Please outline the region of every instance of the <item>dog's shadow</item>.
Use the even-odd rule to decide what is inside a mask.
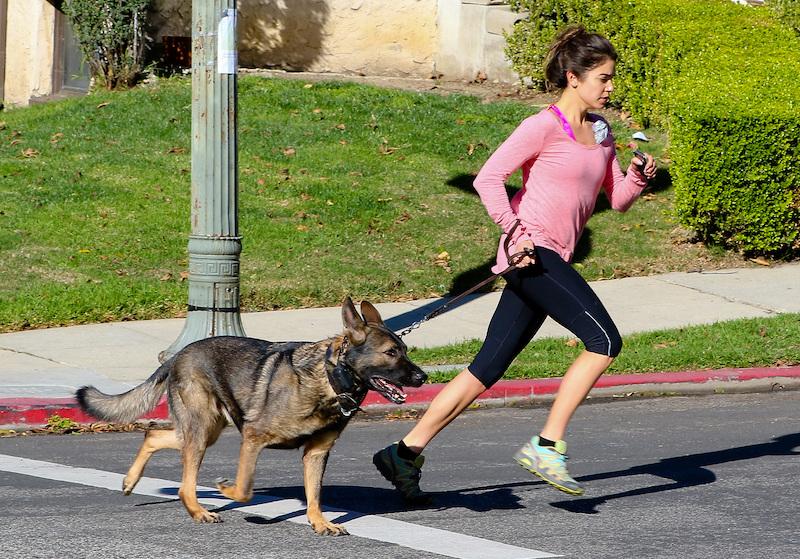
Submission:
[[[613,500],[705,485],[716,482],[717,476],[708,466],[772,456],[800,455],[800,432],[776,437],[772,441],[716,451],[666,458],[654,463],[635,466],[627,469],[577,477],[582,482],[645,475],[666,479],[670,483],[662,483],[594,497],[572,498],[551,502],[551,506],[568,512],[584,514],[599,514],[598,506]],[[348,511],[336,521],[343,522],[357,517],[401,512],[414,508],[437,510],[464,508],[478,512],[524,509],[519,488],[543,489],[544,482],[536,480],[522,482],[472,487],[440,492],[432,492],[433,504],[423,507],[411,507],[402,500],[394,489],[348,485],[327,485],[323,487],[322,501],[326,510]],[[231,502],[214,510],[218,512],[287,499],[297,500],[299,504],[296,510],[276,517],[247,516],[246,520],[251,523],[270,524],[305,515],[305,495],[302,485],[256,489],[253,501],[246,503]],[[198,491],[198,497],[221,497],[216,491]],[[177,493],[177,488],[170,488],[164,491],[165,495]]]

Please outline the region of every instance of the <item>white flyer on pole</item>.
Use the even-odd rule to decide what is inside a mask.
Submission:
[[[218,25],[217,65],[219,74],[236,74],[238,62],[238,54],[236,42],[236,37],[237,9],[226,9]]]

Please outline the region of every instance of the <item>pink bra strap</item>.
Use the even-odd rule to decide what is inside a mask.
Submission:
[[[558,116],[562,123],[562,126],[564,130],[573,140],[577,141],[572,129],[569,123],[563,114],[554,103],[548,107],[552,112]]]

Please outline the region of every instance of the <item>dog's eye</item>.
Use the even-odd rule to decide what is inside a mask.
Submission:
[[[393,349],[386,350],[384,353],[389,356],[391,357],[395,357],[398,355],[398,351],[396,349],[392,348]]]

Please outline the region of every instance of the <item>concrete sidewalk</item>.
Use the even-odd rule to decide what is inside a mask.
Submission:
[[[183,326],[184,319],[159,320],[90,325],[0,334],[0,424],[31,423],[47,411],[34,413],[29,410],[51,410],[71,404],[72,393],[80,386],[92,384],[109,393],[125,391],[148,377],[159,365],[157,356],[177,338]],[[710,323],[739,318],[761,317],[790,312],[800,312],[800,262],[778,266],[731,269],[694,273],[677,273],[595,282],[591,284],[605,304],[623,334]],[[339,307],[243,314],[242,318],[247,336],[272,340],[318,340],[341,332],[341,315]],[[426,323],[405,337],[408,346],[433,347],[474,338],[482,338],[500,294],[494,292],[470,297],[463,303]],[[400,303],[376,304],[388,326],[399,332],[444,303],[439,298]],[[690,371],[683,382],[671,374],[662,378],[666,383],[689,382],[694,384],[716,378],[718,382],[743,382],[742,371],[700,373]],[[800,366],[759,371],[759,378],[800,378]],[[571,335],[553,321],[547,321],[537,337],[560,337]],[[409,401],[425,402],[434,392],[427,388]],[[639,383],[641,378],[618,377],[622,392],[628,384]],[[536,383],[530,383],[526,392],[534,394]],[[24,408],[27,414],[11,413]]]

